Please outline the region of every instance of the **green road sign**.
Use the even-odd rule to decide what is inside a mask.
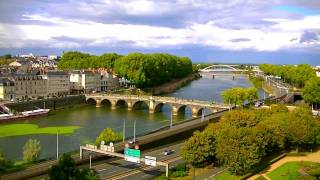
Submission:
[[[141,151],[139,150],[127,148],[125,148],[124,151],[124,155],[127,156],[135,157],[140,158],[141,154]]]

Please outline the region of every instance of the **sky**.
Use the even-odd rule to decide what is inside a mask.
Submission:
[[[0,54],[10,53],[14,55],[32,53],[38,55],[61,54],[65,51],[77,50],[97,55],[110,52],[125,54],[133,52],[141,52],[146,53],[161,52],[190,57],[195,62],[259,63],[295,64],[304,63],[315,65],[320,65],[320,0],[163,0],[159,1],[153,0],[0,0]]]

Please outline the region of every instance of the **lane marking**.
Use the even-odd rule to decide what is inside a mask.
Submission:
[[[108,169],[101,169],[99,170],[97,171],[99,172],[104,171]]]

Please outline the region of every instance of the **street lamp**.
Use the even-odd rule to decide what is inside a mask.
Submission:
[[[171,110],[171,113],[170,124],[170,128],[172,128],[173,122],[173,114]]]
[[[56,139],[56,145],[57,149],[56,150],[56,158],[58,161],[59,157],[59,139],[58,134],[59,136],[59,130],[57,130]]]

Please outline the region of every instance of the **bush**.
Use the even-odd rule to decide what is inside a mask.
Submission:
[[[185,171],[174,171],[176,172],[172,172],[170,176],[170,177],[174,178],[179,177],[184,177],[188,175],[189,174]]]
[[[187,171],[186,163],[180,163],[176,165],[175,170],[176,171]]]
[[[41,148],[40,146],[40,142],[38,140],[34,139],[29,139],[26,143],[23,148],[23,160],[30,162],[33,162],[37,160],[40,155]]]

